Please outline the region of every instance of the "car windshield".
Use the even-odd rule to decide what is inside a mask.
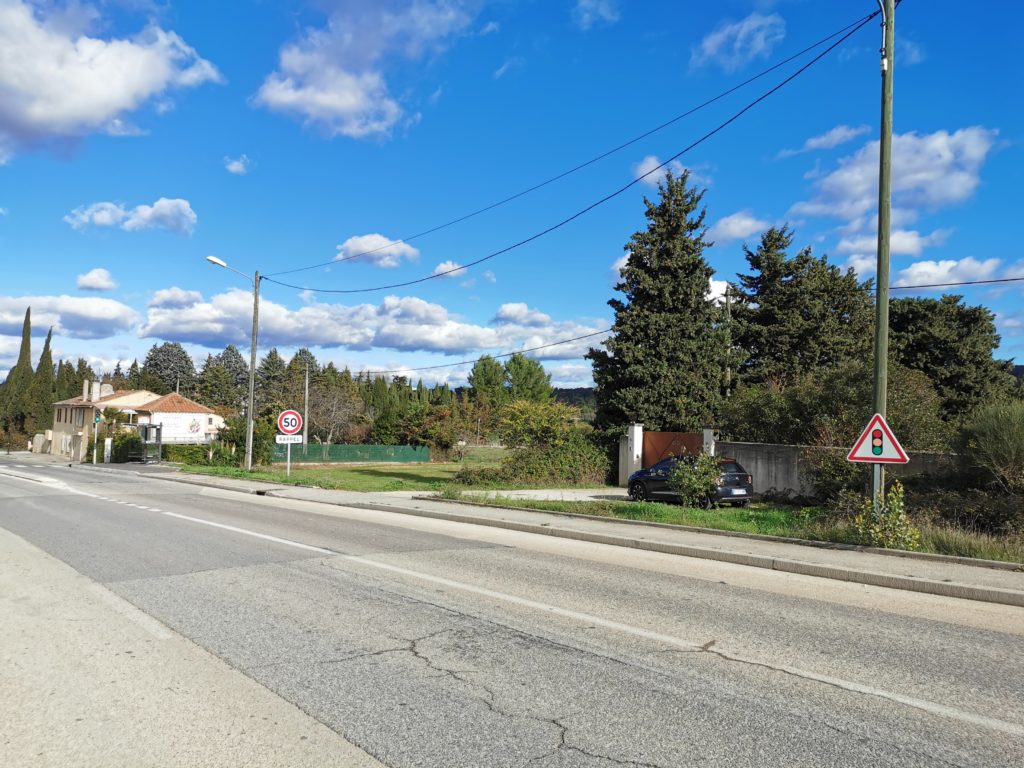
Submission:
[[[731,461],[724,461],[720,462],[720,472],[723,474],[746,474],[745,470],[738,462],[729,460]]]

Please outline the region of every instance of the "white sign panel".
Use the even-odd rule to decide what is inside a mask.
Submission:
[[[300,444],[303,442],[302,435],[277,434],[274,441],[278,444]]]
[[[853,462],[878,463],[909,463],[909,458],[883,417],[876,413],[872,418],[848,455],[847,460]]]

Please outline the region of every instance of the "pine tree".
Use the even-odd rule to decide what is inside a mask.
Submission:
[[[217,357],[208,355],[201,372],[199,382],[199,397],[201,403],[225,415],[237,413],[241,404],[237,389],[230,373]]]
[[[552,399],[553,393],[550,374],[546,373],[543,367],[538,361],[531,359],[520,353],[515,353],[505,362],[504,366],[508,388],[508,395],[511,400],[527,400],[535,402],[546,402]]]
[[[895,299],[890,306],[890,348],[897,361],[906,367],[923,372],[931,379],[942,400],[942,410],[945,418],[956,421],[963,418],[982,405],[1012,393],[1015,383],[1010,362],[994,360],[993,353],[1001,341],[994,324],[994,314],[984,306],[965,306],[960,295],[945,295],[939,299],[911,298]]]
[[[75,368],[71,363],[62,360],[58,362],[57,370],[56,391],[55,397],[57,401],[69,399],[78,395],[81,393],[81,384],[77,378]]]
[[[147,354],[141,372],[141,380],[142,388],[161,394],[177,392],[187,397],[195,393],[197,381],[194,363],[181,344],[174,342],[166,342],[159,345],[154,345]]]
[[[142,388],[141,383],[141,370],[136,358],[129,369],[126,379],[126,384],[129,390],[137,390]]]
[[[233,345],[228,345],[218,357],[219,361],[231,374],[235,385],[242,396],[247,395],[249,383],[249,366],[237,348]]]
[[[507,394],[505,388],[506,372],[502,365],[489,355],[484,355],[477,360],[467,377],[472,399],[479,404],[494,408],[499,407],[506,399]]]
[[[30,435],[51,428],[53,424],[53,404],[56,399],[56,382],[51,350],[52,327],[48,332],[40,358],[26,400],[26,417],[25,428]]]
[[[110,383],[113,387],[115,391],[124,391],[127,387],[127,381],[120,363],[120,360],[116,364],[110,379]]]
[[[608,302],[616,314],[611,336],[604,342],[605,349],[591,349],[587,356],[593,363],[597,402],[596,426],[602,430],[615,431],[632,422],[642,422],[649,430],[692,431],[712,422],[720,405],[728,342],[720,308],[709,298],[709,281],[714,272],[704,258],[705,211],[700,208],[703,193],[687,186],[689,175],[685,170],[678,179],[670,173],[659,187],[659,200],[655,203],[645,199],[647,228],[635,233],[626,247],[628,258],[615,289],[624,294],[624,300],[613,299]]]
[[[284,360],[276,348],[272,348],[259,364],[256,373],[256,413],[261,416],[275,415],[286,406],[285,399],[285,387],[287,380],[287,366]]]
[[[864,359],[869,353],[873,315],[870,282],[860,283],[852,269],[843,272],[824,257],[816,258],[808,247],[791,258],[786,254],[793,241],[793,232],[785,226],[766,230],[756,251],[744,247],[745,256],[754,274],[739,276],[740,286],[733,309],[733,342],[746,357],[740,364],[740,378],[747,383],[771,382],[785,387],[804,374],[837,366],[851,359]]]

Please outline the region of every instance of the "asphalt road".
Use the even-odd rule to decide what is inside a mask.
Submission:
[[[1024,610],[842,583],[724,564],[426,519],[245,495],[84,468],[23,467],[0,461],[0,526],[62,560],[308,713],[388,766],[490,767],[495,766],[1018,766],[1024,763]]]

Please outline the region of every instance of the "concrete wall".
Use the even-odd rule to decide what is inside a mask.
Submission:
[[[718,441],[716,445],[716,456],[735,459],[753,476],[754,492],[759,495],[773,489],[783,493],[787,491],[800,495],[812,495],[814,488],[800,478],[802,446]],[[937,453],[910,452],[910,463],[903,465],[888,465],[885,470],[893,476],[902,477],[928,473],[937,474],[949,469],[955,460],[953,454]],[[832,450],[845,456],[849,449],[836,447]]]

